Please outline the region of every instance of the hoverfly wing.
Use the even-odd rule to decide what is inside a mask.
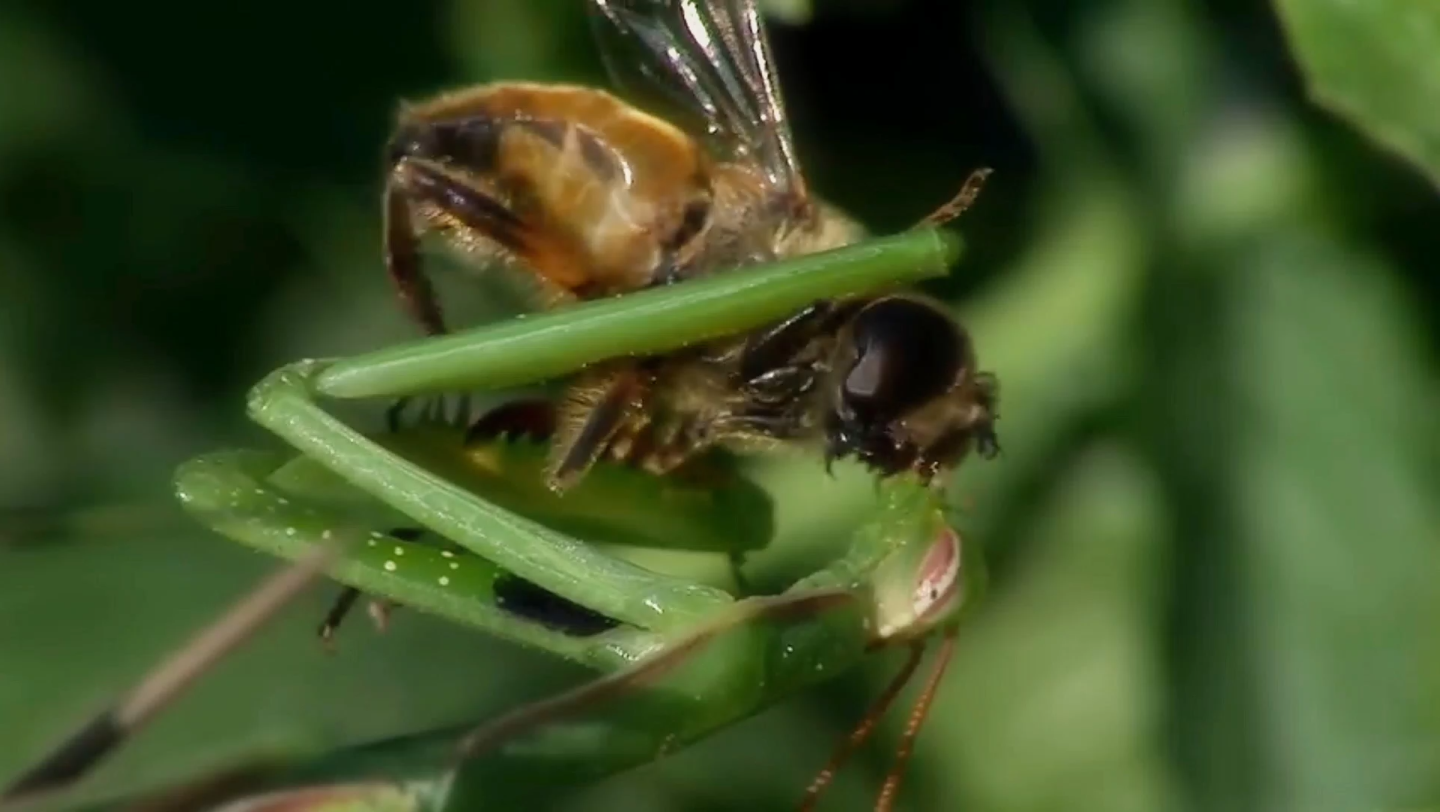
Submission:
[[[767,37],[754,0],[591,0],[589,6],[602,56],[614,81],[631,92],[654,95],[679,114],[698,119],[696,132],[705,132],[708,147],[721,159],[746,161],[761,167],[774,191],[803,205],[808,195],[800,172]]]

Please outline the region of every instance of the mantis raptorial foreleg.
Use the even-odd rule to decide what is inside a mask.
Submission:
[[[367,491],[418,519],[415,491],[445,493],[450,500],[463,496],[433,473],[414,465],[393,477],[370,477],[363,485],[354,476],[398,463],[309,403],[312,390],[338,396],[402,396],[480,386],[496,387],[534,381],[616,355],[660,351],[714,335],[754,326],[838,291],[853,292],[880,281],[943,272],[957,248],[953,238],[938,231],[918,231],[905,236],[805,257],[765,269],[762,275],[746,270],[617,301],[594,303],[432,341],[424,345],[337,363],[326,368],[296,365],[286,374],[276,374],[256,389],[251,402],[251,416]],[[578,544],[554,535],[550,544],[536,545],[535,554],[495,560],[531,580],[569,572],[552,591],[584,604],[590,596],[576,590],[580,578],[602,585],[601,593],[621,585],[597,554],[588,557]],[[420,522],[449,538],[465,530],[440,511],[429,515],[447,528]],[[501,510],[490,514],[490,534],[516,535]],[[700,613],[713,607],[718,595],[695,599]],[[669,607],[663,611],[671,618],[694,613]],[[498,546],[478,554],[507,556]],[[481,530],[473,540],[484,548],[486,533]],[[556,570],[567,561],[575,566],[569,570]],[[537,524],[524,530],[544,533]],[[596,605],[606,615],[624,619]],[[395,499],[409,500],[409,509]]]
[[[715,527],[763,512],[752,490],[726,487],[707,493],[659,478],[608,470],[588,477],[602,493],[589,505],[610,510],[556,512],[559,522],[540,522],[521,514],[555,510],[554,495],[505,489],[517,477],[505,443],[485,448],[499,458],[466,456],[463,440],[433,454],[410,433],[366,437],[320,409],[318,398],[393,397],[509,387],[561,376],[614,356],[658,353],[775,322],[817,300],[852,295],[943,274],[959,252],[956,237],[922,226],[903,235],[549,313],[337,362],[300,362],[274,373],[251,392],[250,415],[300,450],[301,459],[265,452],[226,452],[199,458],[180,469],[176,487],[189,509],[224,535],[294,560],[339,536],[364,535],[329,572],[351,586],[606,670],[641,667],[618,681],[617,719],[648,737],[656,733],[662,751],[753,712],[789,693],[844,669],[868,648],[925,632],[938,621],[935,608],[915,605],[916,573],[936,568],[927,551],[945,552],[937,561],[954,563],[941,606],[947,618],[958,604],[950,589],[958,569],[958,540],[943,532],[933,493],[913,482],[893,482],[878,519],[858,533],[849,555],[771,603],[738,603],[725,591],[644,570],[566,534],[550,524],[620,529],[642,541],[731,553],[768,542],[768,532],[715,532]],[[496,586],[502,578],[519,578],[602,618],[594,635],[556,628],[503,605]],[[506,746],[458,760],[462,785],[491,766],[543,765],[552,778],[556,759]],[[647,744],[613,758],[593,740],[588,747],[561,747],[562,761],[587,774],[657,754]],[[427,766],[441,750],[451,755],[467,729],[414,736],[388,746]],[[68,772],[78,776],[128,733],[120,724],[106,743]],[[424,793],[427,806],[447,806],[443,777],[421,770],[434,785]],[[685,697],[678,707],[625,717],[666,694]],[[659,652],[679,666],[657,672],[632,663]],[[687,651],[684,641],[714,621],[724,628]],[[647,673],[663,676],[663,692],[634,691]],[[757,604],[797,610],[801,617],[749,613]],[[526,737],[556,728],[541,718],[513,734]],[[853,595],[837,605],[816,605],[811,595]],[[626,524],[643,507],[646,527]]]
[[[954,233],[923,226],[902,234],[761,266],[733,269],[721,274],[605,300],[592,301],[337,361],[314,381],[318,394],[338,398],[397,397],[511,387],[568,375],[592,363],[618,357],[661,353],[773,323],[821,299],[850,296],[940,276],[957,260],[962,243]]]
[[[946,524],[938,495],[910,480],[886,483],[876,517],[858,530],[845,556],[781,595],[749,599],[733,604],[681,635],[669,637],[663,648],[630,668],[603,676],[570,692],[506,714],[462,737],[454,791],[479,793],[483,787],[523,777],[516,758],[534,757],[537,770],[568,774],[588,768],[606,772],[659,757],[804,688],[850,668],[873,649],[904,643],[912,650],[905,667],[861,724],[848,746],[861,742],[916,669],[925,639],[942,626],[947,640],[907,729],[906,746],[917,732],[950,651],[950,641],[960,612],[983,594],[984,570],[977,559],[964,563],[958,537]],[[898,777],[888,783],[881,807],[893,796]],[[818,781],[808,796],[816,799],[827,781]],[[906,754],[903,746],[895,772],[897,776]],[[838,768],[843,750],[830,764]]]

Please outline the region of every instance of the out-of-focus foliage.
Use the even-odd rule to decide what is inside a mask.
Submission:
[[[1294,51],[1308,76],[1313,96],[1351,121],[1379,141],[1417,164],[1433,180],[1440,181],[1440,108],[1434,101],[1440,94],[1440,6],[1403,0],[1376,0],[1362,3],[1345,0],[1277,0],[1277,9],[1284,18]]]
[[[904,808],[976,812],[1417,809],[1440,803],[1440,481],[1436,333],[1440,209],[1432,185],[1306,101],[1277,20],[1264,4],[1170,0],[815,0],[804,26],[778,25],[773,36],[804,162],[818,189],[880,230],[900,228],[945,199],[974,165],[998,168],[979,206],[963,220],[972,253],[938,294],[953,298],[1002,384],[1002,459],[969,467],[955,486],[967,533],[993,560],[991,602],[968,629],[902,793]],[[174,464],[213,447],[270,442],[242,421],[242,394],[262,373],[289,359],[369,349],[413,334],[390,298],[378,252],[378,154],[396,98],[496,77],[604,81],[573,0],[436,0],[422,4],[260,1],[235,7],[162,1],[143,5],[9,3],[0,15],[0,503],[14,507],[0,533],[0,774],[9,775],[273,565],[168,515],[122,526],[76,509],[140,503],[163,509]],[[385,636],[347,628],[337,657],[322,656],[310,635],[330,595],[317,593],[222,668],[97,778],[104,789],[141,787],[259,752],[302,753],[491,714],[578,678],[575,670],[403,612]],[[897,663],[883,656],[870,667],[684,753],[593,788],[569,808],[631,810],[788,808]],[[1378,38],[1358,24],[1334,37],[1323,13],[1400,10],[1406,3],[1281,2],[1305,66],[1337,65],[1355,79],[1333,96],[1433,170],[1436,138],[1419,22]],[[823,561],[872,486],[852,470],[829,482],[813,458],[766,461],[756,473],[777,496],[781,538],[757,566],[776,569]],[[904,721],[897,713],[839,781],[833,808],[867,808]]]

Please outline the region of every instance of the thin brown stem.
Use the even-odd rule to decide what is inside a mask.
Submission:
[[[151,672],[115,704],[93,718],[66,741],[0,793],[0,802],[58,788],[79,779],[122,745],[134,733],[175,700],[223,658],[257,632],[267,621],[298,595],[335,560],[339,545],[333,543],[318,545],[305,556],[266,579]]]

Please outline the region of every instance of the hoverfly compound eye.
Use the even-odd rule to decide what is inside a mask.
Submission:
[[[942,527],[938,537],[921,562],[912,599],[912,608],[916,619],[922,619],[938,607],[946,607],[959,588],[962,559],[959,535],[947,525]]]
[[[854,362],[842,381],[842,393],[846,406],[858,415],[871,420],[891,419],[919,406],[947,389],[963,365],[967,348],[963,337],[945,314],[921,302],[899,297],[889,297],[870,304],[855,318],[853,325]]]

